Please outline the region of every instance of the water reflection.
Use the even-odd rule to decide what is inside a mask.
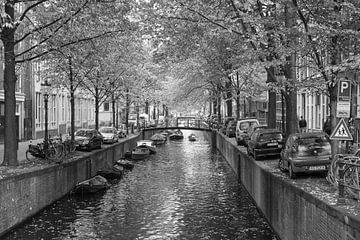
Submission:
[[[4,238],[6,239],[151,239],[275,239],[275,236],[260,214],[245,190],[238,183],[232,171],[222,157],[211,148],[206,140],[198,132],[199,140],[195,142],[188,141],[186,136],[191,133],[184,131],[184,140],[170,141],[165,145],[158,148],[157,154],[144,161],[139,161],[132,172],[128,172],[121,181],[115,184],[104,193],[92,196],[69,196],[57,202],[23,225]]]

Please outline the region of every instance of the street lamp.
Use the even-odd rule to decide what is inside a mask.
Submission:
[[[47,149],[48,147],[48,101],[50,89],[51,84],[46,80],[42,83],[41,84],[41,90],[43,94],[44,100],[45,119],[45,129],[44,144],[44,148]]]

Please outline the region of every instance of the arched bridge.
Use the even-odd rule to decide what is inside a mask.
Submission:
[[[206,131],[211,132],[212,130],[206,122],[198,117],[190,116],[181,116],[183,117],[178,117],[166,123],[168,125],[162,125],[151,127],[146,127],[142,129],[142,134],[143,138],[147,135],[167,130],[178,130],[176,129],[185,130],[202,131]]]
[[[142,139],[146,139],[156,133],[167,130],[175,130],[179,129],[182,130],[186,130],[201,131],[212,132],[213,129],[211,129],[207,127],[190,127],[182,126],[178,127],[174,126],[170,126],[166,127],[157,127],[145,128],[141,130],[142,138]]]
[[[206,131],[212,131],[212,129],[203,127],[190,127],[182,126],[178,127],[174,126],[170,126],[168,127],[157,127],[145,128],[141,130],[144,131],[154,131],[171,130],[178,130],[176,129],[185,130],[189,130]]]

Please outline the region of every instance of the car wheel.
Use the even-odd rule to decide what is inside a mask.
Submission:
[[[279,164],[279,168],[281,172],[285,172],[286,170],[283,166],[283,161],[280,157],[279,161],[278,166]]]
[[[289,176],[291,179],[295,179],[296,178],[296,174],[294,173],[292,165],[290,163],[289,170]]]

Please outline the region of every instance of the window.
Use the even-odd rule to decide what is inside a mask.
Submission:
[[[65,98],[63,94],[61,97],[61,120],[62,122],[65,121]]]
[[[39,124],[41,120],[41,93],[37,92],[36,94],[35,105],[36,105],[35,114],[36,124]]]
[[[52,95],[51,96],[51,105],[52,109],[51,107],[52,115],[52,126],[55,126],[57,121],[57,117],[56,104],[56,95],[54,94]]]
[[[103,106],[104,110],[105,111],[109,111],[110,110],[110,106],[109,102],[105,102]]]

